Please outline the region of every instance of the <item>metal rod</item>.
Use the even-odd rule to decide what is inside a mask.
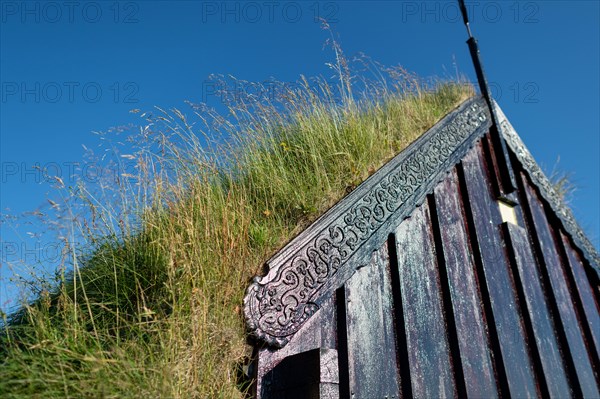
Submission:
[[[482,65],[477,41],[473,36],[470,27],[467,9],[464,0],[458,0],[464,23],[466,27],[469,38],[467,42],[475,70],[480,90],[488,106],[492,118],[491,137],[495,147],[500,149],[501,156],[495,158],[500,175],[499,196],[506,197],[515,190],[516,186],[515,179],[510,164],[506,144],[501,134],[501,127],[496,113],[484,70]]]

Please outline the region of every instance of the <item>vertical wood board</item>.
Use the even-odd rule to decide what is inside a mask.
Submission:
[[[277,365],[287,357],[318,348],[328,348],[335,349],[337,329],[336,326],[335,303],[335,298],[332,296],[317,313],[292,339],[286,347],[279,349],[264,347],[258,350],[257,369],[257,397],[262,398],[263,394],[264,386],[269,386],[274,383],[268,376],[269,372],[274,369]]]
[[[597,357],[600,357],[600,305],[597,300],[585,271],[585,267],[579,256],[570,244],[569,240],[561,231],[561,237],[571,270],[575,281],[577,293],[585,314],[585,318],[588,325],[593,342],[590,342],[591,350],[595,350]]]
[[[401,223],[396,232],[400,288],[404,317],[413,395],[417,397],[449,397],[457,395],[451,361],[441,297],[439,277],[430,224],[430,214],[426,203],[416,209],[410,217]]]
[[[549,395],[554,398],[566,398],[572,396],[560,351],[552,319],[546,302],[546,298],[540,283],[541,279],[538,273],[537,267],[532,254],[530,244],[525,229],[511,224],[506,224],[506,234],[511,248],[512,256],[522,288],[537,347],[542,370]]]
[[[533,187],[530,186],[526,178],[522,176],[529,209],[541,250],[541,255],[544,261],[551,285],[553,294],[557,304],[559,316],[567,341],[569,353],[572,358],[580,388],[585,397],[596,397],[600,396],[589,355],[587,351],[581,329],[571,295],[557,249],[551,228],[546,217],[544,208]]]
[[[493,315],[504,369],[510,394],[514,397],[536,397],[538,393],[533,368],[525,338],[525,333],[514,288],[514,283],[504,253],[504,245],[500,236],[500,228],[501,218],[498,206],[489,185],[486,169],[480,144],[478,144],[464,157],[462,162],[469,205],[471,209],[476,238],[473,243],[478,246]]]
[[[396,346],[396,336],[394,327],[392,294],[389,270],[389,258],[387,246],[385,245],[373,253],[370,264],[357,270],[354,276],[346,283],[347,317],[347,337],[349,358],[350,396],[358,398],[400,398],[400,385]]]
[[[482,306],[478,283],[475,273],[475,266],[467,234],[456,174],[453,170],[435,189],[435,198],[444,259],[447,272],[460,354],[460,360],[462,365],[466,388],[466,392],[469,397],[484,397],[488,398],[497,397],[497,389]]]

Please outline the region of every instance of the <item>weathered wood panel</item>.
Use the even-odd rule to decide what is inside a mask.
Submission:
[[[390,232],[421,203],[443,175],[457,163],[476,137],[482,136],[490,125],[490,114],[483,99],[473,99],[465,102],[387,163],[341,201],[332,207],[302,233],[290,241],[282,250],[267,261],[268,271],[265,276],[253,279],[244,298],[244,313],[253,336],[271,345],[282,347],[320,307],[323,301],[354,275],[356,265],[368,261],[373,250],[383,245]]]
[[[529,322],[533,331],[537,353],[542,370],[537,370],[543,373],[542,377],[545,383],[543,389],[547,389],[547,394],[554,398],[566,398],[572,396],[556,336],[552,319],[546,302],[546,298],[540,283],[541,279],[538,273],[537,266],[532,254],[531,247],[524,228],[510,224],[504,224],[504,233],[515,270],[515,275],[521,286],[523,296],[527,306]]]
[[[351,397],[362,398],[399,398],[400,392],[400,385],[396,346],[396,337],[393,316],[393,303],[389,269],[390,263],[386,244],[380,249],[375,251],[369,264],[357,270],[355,274],[346,284],[347,344],[349,357],[348,361]]]
[[[561,231],[561,237],[569,264],[569,268],[572,273],[574,280],[578,297],[582,307],[592,340],[589,344],[591,346],[590,350],[595,351],[596,361],[600,358],[600,306],[589,281],[586,274],[585,267],[576,251],[572,247],[568,238]],[[600,369],[595,372],[600,372]]]
[[[396,231],[399,278],[409,359],[411,383],[414,397],[422,398],[438,398],[455,396],[456,392],[440,289],[440,285],[433,239],[430,226],[431,218],[427,204],[423,204],[414,211],[412,215],[401,224]]]
[[[274,348],[264,347],[258,350],[256,385],[257,397],[261,398],[266,397],[266,392],[272,391],[274,385],[276,385],[275,375],[269,373],[287,357],[319,348],[325,348],[336,349],[336,337],[337,333],[335,303],[335,297],[331,296],[312,319],[308,321],[302,330],[290,341],[290,345],[278,350]]]
[[[571,356],[579,386],[584,397],[594,398],[600,396],[597,387],[592,365],[586,347],[576,312],[557,250],[553,232],[547,220],[543,205],[533,187],[530,186],[526,178],[522,175],[528,209],[531,215],[534,226],[540,249],[541,255],[552,289],[568,348],[568,352]]]
[[[272,382],[269,386],[264,386],[262,398],[267,399],[339,399],[339,381],[337,363],[338,365],[337,351],[333,349],[315,349],[290,356],[284,359],[266,375],[265,379]]]
[[[461,105],[459,123],[447,121],[422,138],[323,216],[269,262],[270,273],[248,289],[245,312],[255,336],[278,348],[259,347],[258,351],[256,393],[261,398],[287,398],[538,397],[597,397],[600,384],[600,292],[596,267],[599,258],[510,126],[504,130],[511,149],[511,165],[517,172],[517,192],[501,194],[503,203],[516,204],[515,215],[502,216],[498,207],[499,187],[495,144],[488,135],[477,143],[487,125],[488,114],[479,112],[479,104]],[[276,303],[286,300],[281,310]]]
[[[588,238],[575,219],[572,212],[555,189],[554,185],[543,172],[498,105],[496,104],[495,109],[500,121],[502,128],[503,135],[509,147],[513,164],[517,166],[520,171],[525,171],[533,184],[539,191],[540,196],[548,206],[548,211],[554,219],[553,224],[559,225],[569,236],[578,250],[582,252],[593,270],[593,276],[589,277],[594,280],[596,285],[600,276],[600,254],[597,249]]]
[[[480,143],[478,144],[463,158],[462,164],[463,176],[474,229],[475,238],[473,245],[477,246],[483,272],[483,278],[487,288],[488,298],[492,313],[486,317],[493,319],[499,352],[495,354],[503,362],[497,367],[503,367],[510,395],[521,398],[538,396],[537,384],[535,380],[533,368],[525,337],[525,333],[514,288],[514,283],[503,250],[503,244],[500,235],[501,218],[497,203],[490,189]]]
[[[467,396],[475,398],[490,398],[497,397],[497,390],[487,333],[475,269],[475,265],[466,229],[465,219],[462,208],[456,172],[452,171],[445,180],[436,187],[434,194],[440,235],[448,281],[458,342],[460,358],[454,361],[461,361]]]

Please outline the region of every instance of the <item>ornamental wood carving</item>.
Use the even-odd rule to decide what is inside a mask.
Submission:
[[[375,239],[379,241],[384,240],[387,234],[379,234],[382,227],[393,222],[397,225],[416,206],[420,204],[426,195],[450,168],[454,166],[475,142],[480,137],[488,130],[490,123],[489,112],[482,98],[474,98],[464,103],[378,171],[345,198],[333,207],[268,262],[269,272],[263,277],[255,277],[244,299],[244,311],[249,331],[256,337],[273,346],[282,347],[318,309],[327,288],[337,288],[349,278],[356,266],[348,266],[350,259],[364,257],[361,250],[364,244]],[[382,244],[378,242],[367,246],[377,248]]]

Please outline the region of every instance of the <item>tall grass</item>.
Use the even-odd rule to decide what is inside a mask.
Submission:
[[[99,397],[230,398],[243,397],[245,386],[240,380],[239,364],[250,356],[240,305],[250,278],[259,273],[264,262],[297,233],[474,92],[470,85],[454,83],[426,84],[399,68],[382,69],[377,82],[354,81],[345,65],[338,69],[340,82],[334,86],[321,79],[310,81],[303,78],[293,87],[282,86],[276,96],[254,101],[249,97],[235,99],[225,115],[192,103],[187,115],[177,109],[141,114],[143,122],[134,141],[144,143],[131,157],[137,161],[135,176],[124,177],[118,186],[118,205],[112,206],[84,186],[77,191],[80,202],[86,204],[88,217],[73,224],[89,243],[83,248],[67,248],[64,261],[70,266],[57,283],[8,319],[0,336],[0,395],[4,398],[31,397]]]

